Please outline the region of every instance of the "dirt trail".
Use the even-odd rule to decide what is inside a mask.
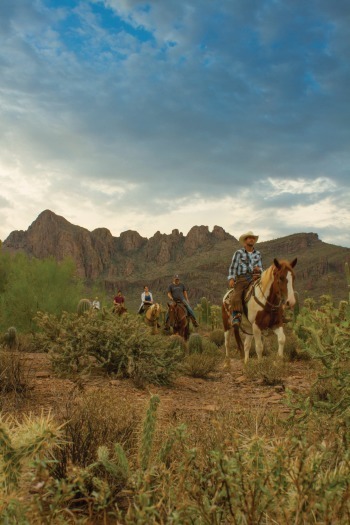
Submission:
[[[307,361],[298,361],[289,363],[290,373],[283,385],[268,386],[259,381],[254,381],[244,376],[244,367],[242,361],[238,359],[231,359],[229,369],[223,368],[210,379],[200,379],[183,376],[177,378],[172,386],[164,387],[151,385],[144,389],[138,389],[130,379],[112,379],[101,377],[78,378],[77,381],[57,378],[52,372],[47,354],[20,354],[27,367],[31,383],[30,396],[20,410],[37,414],[48,411],[65,400],[74,389],[81,391],[88,391],[92,389],[108,389],[111,395],[116,401],[116,406],[121,399],[130,403],[130,407],[143,409],[148,402],[150,394],[158,394],[161,400],[160,411],[160,417],[168,420],[195,419],[199,416],[221,410],[241,410],[245,408],[262,409],[266,408],[276,410],[281,413],[289,413],[283,402],[286,395],[285,386],[295,391],[307,391],[315,374]]]

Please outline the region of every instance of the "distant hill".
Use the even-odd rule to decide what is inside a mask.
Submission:
[[[194,306],[204,295],[214,303],[219,304],[226,289],[228,269],[234,252],[239,246],[238,240],[219,226],[215,226],[211,232],[207,226],[193,226],[186,236],[175,229],[168,235],[157,232],[149,239],[143,237],[136,231],[129,230],[114,238],[108,228],[100,228],[90,231],[82,227],[71,224],[66,219],[46,209],[37,218],[26,231],[13,231],[3,243],[3,249],[12,252],[22,251],[31,256],[42,258],[53,257],[59,261],[69,256],[75,261],[78,275],[90,283],[101,281],[111,296],[120,287],[126,295],[129,303],[134,306],[138,304],[144,284],[149,285],[156,299],[164,304],[166,300],[166,291],[174,273],[179,273],[183,282],[188,286],[191,302]],[[335,300],[348,299],[347,283],[344,270],[345,261],[350,263],[350,249],[322,242],[316,233],[297,233],[292,235],[256,244],[258,249],[262,252],[264,267],[271,265],[274,257],[292,260],[297,257],[298,263],[295,269],[297,277],[295,286],[302,300],[306,297],[318,298],[322,294],[332,294]]]

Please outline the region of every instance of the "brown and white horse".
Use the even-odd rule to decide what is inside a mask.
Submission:
[[[146,323],[150,326],[152,327],[152,334],[154,334],[158,333],[158,320],[161,312],[161,308],[159,304],[158,303],[154,303],[146,309],[145,318]]]
[[[251,333],[246,333],[243,346],[239,331],[241,327],[237,324],[232,327],[231,316],[232,309],[230,305],[230,289],[223,298],[222,310],[223,322],[225,333],[225,338],[226,360],[229,356],[229,350],[231,331],[234,330],[235,337],[239,351],[243,358],[243,349],[245,363],[248,361],[251,344],[254,336],[257,356],[261,359],[263,351],[262,330],[269,328],[273,330],[277,336],[278,342],[278,355],[283,358],[283,351],[286,338],[283,329],[283,310],[287,305],[293,308],[296,301],[294,293],[294,281],[295,275],[293,269],[297,262],[297,258],[290,262],[283,260],[279,261],[275,258],[273,264],[263,272],[260,279],[254,282],[250,288],[246,291],[244,301],[244,313],[248,320],[251,326]]]
[[[178,302],[172,303],[167,303],[168,307],[169,323],[172,328],[174,334],[178,334],[186,340],[188,340],[189,336],[189,320],[187,310],[183,304]]]

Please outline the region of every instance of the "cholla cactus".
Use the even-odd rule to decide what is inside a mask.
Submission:
[[[18,348],[18,340],[17,331],[15,327],[9,327],[6,333],[5,334],[4,340],[9,349],[13,350]]]
[[[91,304],[90,300],[86,299],[81,299],[78,304],[77,311],[77,312],[79,316],[89,312],[91,311]]]
[[[157,395],[153,395],[150,400],[149,408],[148,408],[146,417],[144,422],[139,453],[139,461],[141,469],[145,471],[149,465],[151,453],[153,445],[154,436],[157,417],[157,411],[160,400]]]

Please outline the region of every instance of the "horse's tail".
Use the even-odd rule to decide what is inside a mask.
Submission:
[[[242,358],[244,358],[244,347],[240,334],[240,327],[238,323],[236,323],[233,328],[234,330],[235,339],[237,344],[238,349]]]

